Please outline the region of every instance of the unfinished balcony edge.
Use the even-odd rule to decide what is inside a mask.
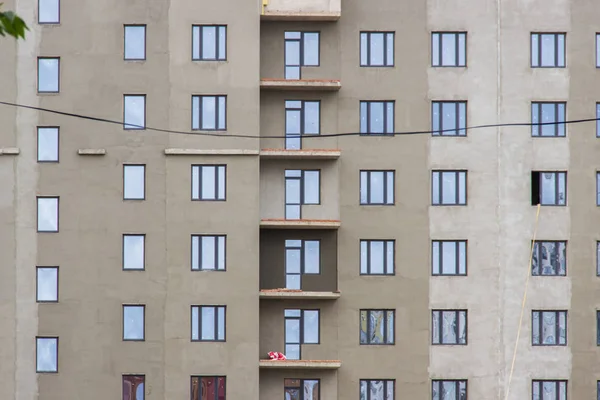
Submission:
[[[337,22],[341,16],[341,12],[306,12],[300,10],[296,11],[265,11],[261,16],[261,21],[266,22],[287,22],[285,21],[294,22]]]
[[[326,370],[338,370],[341,366],[341,360],[259,360],[259,368],[264,369],[303,369]]]
[[[281,288],[279,289],[262,289],[259,293],[259,298],[266,300],[336,300],[341,297],[341,293],[338,291],[333,292],[331,291],[305,291]]]
[[[260,224],[260,229],[339,229],[341,225],[341,221],[337,220],[293,219],[295,220],[287,219],[261,219]]]
[[[275,160],[278,159],[299,159],[314,160],[318,159],[323,160],[337,160],[341,155],[341,151],[338,149],[302,149],[298,150],[278,149],[262,149],[260,152],[261,159]]]
[[[260,80],[260,86],[261,90],[284,91],[339,91],[341,88],[341,84],[340,80],[322,79],[312,79],[308,80],[304,79],[299,80],[270,78],[264,78]]]

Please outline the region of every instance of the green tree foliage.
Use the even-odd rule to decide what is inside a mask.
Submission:
[[[20,38],[25,39],[25,32],[29,30],[25,22],[18,15],[11,11],[0,11],[0,36],[4,37],[7,35],[14,37],[16,39]],[[0,3],[0,10],[3,4],[4,3]]]

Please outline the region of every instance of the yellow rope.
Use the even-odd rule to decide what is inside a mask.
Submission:
[[[541,204],[537,204],[537,209],[534,229],[533,236],[533,240],[531,244],[531,248],[529,260],[529,263],[527,267],[527,273],[525,285],[522,302],[520,318],[519,323],[511,366],[508,382],[507,384],[505,400],[508,400],[510,391],[510,387],[512,379],[517,355],[518,345],[520,337],[522,327],[522,323],[524,315],[525,307],[530,275],[531,277],[531,269],[533,257],[535,242],[537,234],[540,211]]]

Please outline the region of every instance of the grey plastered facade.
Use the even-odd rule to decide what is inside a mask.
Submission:
[[[321,399],[360,399],[359,379],[394,379],[396,398],[431,399],[431,379],[468,379],[468,398],[504,399],[512,362],[536,212],[530,201],[530,171],[568,170],[567,207],[541,207],[538,240],[568,240],[567,277],[531,277],[509,399],[531,399],[531,379],[565,379],[570,399],[593,398],[599,374],[595,329],[598,283],[595,271],[597,231],[594,180],[600,148],[592,124],[569,125],[564,138],[532,138],[529,126],[470,130],[465,138],[418,135],[387,137],[320,137],[303,140],[303,148],[316,153],[268,152],[284,148],[285,100],[321,100],[321,133],[359,131],[359,100],[394,100],[396,131],[423,131],[431,127],[431,101],[468,101],[467,126],[529,121],[531,101],[566,101],[568,120],[591,118],[596,100],[598,71],[593,60],[600,9],[592,0],[370,1],[287,0],[217,2],[179,1],[61,1],[60,25],[38,25],[36,0],[7,0],[3,7],[19,12],[31,28],[25,41],[0,40],[0,100],[116,120],[122,119],[124,94],[146,94],[146,126],[190,132],[192,95],[227,95],[227,131],[212,137],[150,131],[123,131],[123,127],[0,105],[0,111],[0,398],[17,400],[90,399],[120,398],[122,374],[145,374],[147,399],[189,399],[190,375],[225,375],[228,398],[272,400],[284,398],[284,378],[320,379]],[[317,361],[301,369],[284,367],[259,368],[259,359],[284,346],[284,309],[320,309],[320,343],[302,345],[303,360]],[[305,290],[313,295],[278,296],[284,281],[284,239],[321,239],[322,275],[304,277]],[[288,31],[320,31],[320,66],[302,68],[304,91],[285,81],[278,90],[267,90],[267,83],[284,78],[284,33]],[[321,171],[321,204],[302,206],[306,222],[284,221],[285,169],[317,169]],[[533,347],[531,343],[531,309],[568,309],[568,346]],[[468,273],[466,277],[431,277],[431,240],[468,240]],[[227,306],[226,342],[198,343],[190,341],[190,306],[206,304]],[[468,309],[468,344],[464,346],[431,346],[431,309]],[[226,202],[192,202],[190,172],[194,164],[227,164]],[[431,170],[468,170],[467,206],[431,207]],[[530,32],[567,32],[566,68],[532,69],[530,65]],[[191,26],[205,24],[227,24],[227,61],[193,63]],[[431,68],[431,31],[467,32],[467,68]],[[225,272],[190,270],[192,234],[227,234]],[[395,170],[395,204],[391,206],[359,206],[359,170]],[[360,346],[360,309],[395,309],[395,344],[391,346]],[[395,274],[388,276],[360,276],[360,239],[395,239]],[[394,68],[360,67],[359,31],[395,31]],[[146,234],[145,271],[122,271],[121,236],[127,233]],[[36,57],[60,57],[60,94],[36,94]],[[59,303],[36,304],[35,266],[59,266]],[[60,126],[60,163],[36,163],[36,127]],[[59,336],[58,374],[36,374],[35,336]],[[60,196],[59,233],[36,233],[36,196]],[[122,341],[122,304],[145,304],[145,342]],[[123,24],[146,24],[146,61],[123,61]],[[144,201],[123,201],[123,164],[146,164],[146,195]],[[318,361],[340,360],[342,367],[327,369]],[[325,90],[334,80],[342,89]],[[284,11],[292,4],[300,4],[300,10]],[[232,138],[228,134],[248,135],[253,138]]]

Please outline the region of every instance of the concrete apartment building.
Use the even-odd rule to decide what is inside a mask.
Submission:
[[[597,327],[600,285],[597,261],[600,215],[597,188],[600,145],[596,123],[565,124],[561,122],[599,117],[600,7],[593,0],[328,0],[132,1],[5,0],[4,8],[16,11],[30,26],[26,41],[0,40],[0,101],[116,121],[112,123],[0,104],[0,399],[29,400],[167,400],[282,399],[297,400],[506,399],[526,282],[528,289],[508,399],[557,400],[599,398],[600,357]],[[532,125],[464,129],[471,126],[530,121]],[[285,352],[288,361],[267,361],[269,351]],[[392,132],[431,131],[422,134],[392,136]]]

